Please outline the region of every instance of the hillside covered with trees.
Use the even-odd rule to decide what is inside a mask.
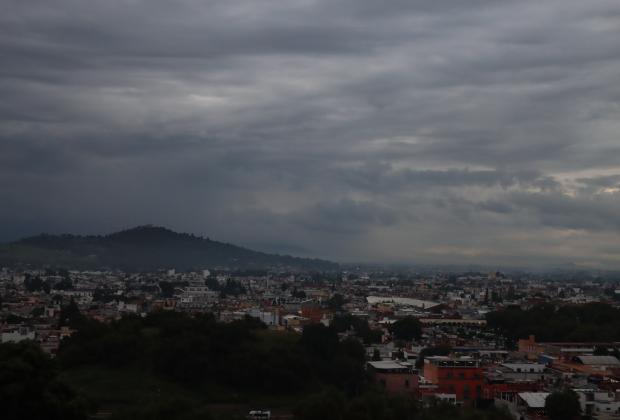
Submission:
[[[74,269],[119,269],[127,271],[152,271],[164,268],[174,268],[180,270],[197,270],[222,266],[244,269],[278,267],[284,267],[308,270],[331,270],[337,268],[337,264],[322,260],[263,253],[234,245],[188,234],[174,232],[166,228],[147,225],[103,236],[51,235],[44,234],[23,239],[13,243],[0,246],[0,265],[9,266],[62,266]]]

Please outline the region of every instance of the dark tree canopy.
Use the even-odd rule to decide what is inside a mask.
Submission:
[[[420,339],[422,331],[421,324],[417,318],[409,316],[395,322],[390,329],[395,338],[398,340],[410,341],[414,339]]]
[[[343,309],[343,305],[347,302],[342,294],[336,293],[327,302],[327,306],[331,309],[337,311],[342,311]]]
[[[304,328],[301,340],[301,344],[308,353],[323,359],[331,359],[337,351],[339,342],[335,329],[327,327],[321,324],[315,324],[313,325],[309,325]]]
[[[545,403],[545,409],[550,420],[572,420],[580,418],[580,405],[578,396],[573,390],[566,390],[561,392],[554,392],[547,397]]]
[[[29,275],[28,274],[24,280],[24,285],[27,290],[27,291],[32,292],[38,291],[43,289],[44,285],[43,281],[39,276],[33,277]]]
[[[311,394],[300,402],[295,412],[295,420],[451,420],[512,420],[513,418],[508,412],[493,408],[484,411],[460,408],[450,404],[442,403],[438,401],[427,405],[420,405],[412,395],[389,395],[381,392],[369,391],[348,399],[337,389],[328,388],[319,393]]]
[[[0,407],[2,420],[78,420],[86,418],[86,404],[69,388],[58,380],[56,364],[34,343],[27,341],[16,344],[10,343],[0,345]]]
[[[317,383],[334,385],[346,392],[356,392],[364,380],[365,350],[357,340],[340,341],[335,331],[322,325],[307,326],[301,338],[297,334],[266,331],[263,323],[252,317],[229,323],[218,323],[211,315],[191,316],[174,312],[152,313],[145,318],[129,316],[110,324],[88,321],[81,324],[78,333],[62,342],[57,358],[66,369],[95,366],[152,373],[168,380],[191,387],[212,385],[225,386],[240,390],[288,394],[301,391]]]
[[[59,320],[59,324],[62,326],[69,326],[74,328],[80,325],[86,321],[85,317],[81,314],[78,306],[72,298],[69,303],[61,308]]]
[[[523,310],[518,307],[509,307],[505,309],[488,313],[486,317],[489,327],[498,329],[505,333],[510,339],[514,340],[532,335],[541,341],[620,341],[620,310],[604,303],[591,303],[583,305],[569,305],[558,307],[547,303],[534,306],[528,310]]]
[[[383,334],[382,330],[371,329],[366,319],[361,318],[348,314],[344,315],[336,315],[333,319],[331,325],[338,333],[340,333],[352,330],[363,340],[365,344],[376,343],[380,343]]]

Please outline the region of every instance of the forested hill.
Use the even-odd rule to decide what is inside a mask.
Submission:
[[[72,269],[120,269],[128,271],[149,271],[164,268],[174,268],[178,270],[196,270],[218,266],[236,268],[264,268],[277,267],[308,270],[329,270],[337,268],[337,264],[324,260],[269,254],[188,234],[175,232],[165,228],[147,225],[103,236],[51,235],[44,234],[23,239],[0,247],[0,266],[60,266]]]

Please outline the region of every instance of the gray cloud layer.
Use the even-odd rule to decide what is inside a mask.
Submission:
[[[594,267],[620,267],[620,4],[617,0],[471,1],[270,0],[150,1],[0,0],[0,203],[0,239],[8,240],[38,231],[99,233],[143,223],[155,223],[268,250],[300,252],[347,261],[430,262],[474,262],[496,264],[574,263]]]

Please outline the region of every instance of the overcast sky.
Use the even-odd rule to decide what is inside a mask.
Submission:
[[[349,261],[414,263],[555,264],[573,263],[585,267],[620,268],[620,0],[386,0],[105,0],[0,0],[0,241],[42,232],[107,233],[147,222],[259,249]]]

